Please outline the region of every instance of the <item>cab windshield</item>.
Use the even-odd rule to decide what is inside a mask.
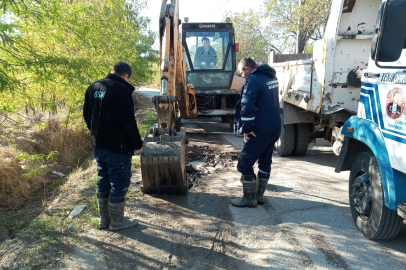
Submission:
[[[192,70],[192,65],[194,70],[205,69],[223,69],[223,66],[225,66],[225,71],[232,71],[232,58],[230,53],[226,60],[227,49],[229,44],[230,37],[228,32],[186,32],[186,45],[189,52],[190,58],[188,58],[185,49],[185,58],[188,59],[188,64],[187,69],[188,71]]]

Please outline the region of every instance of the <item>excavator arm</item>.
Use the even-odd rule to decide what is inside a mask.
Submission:
[[[144,141],[144,149],[141,155],[141,165],[142,183],[141,190],[145,193],[187,193],[187,178],[185,170],[185,150],[186,134],[180,131],[180,118],[197,117],[197,111],[195,91],[194,86],[186,84],[186,63],[184,59],[184,49],[182,45],[179,30],[180,25],[178,0],[172,0],[169,4],[167,0],[162,0],[159,22],[161,87],[159,96],[155,96],[151,99],[156,108],[158,124],[158,128],[153,128],[145,134]]]
[[[160,45],[160,61],[161,81],[160,96],[154,97],[154,102],[157,112],[159,128],[168,128],[170,129],[175,127],[179,130],[179,118],[183,118],[196,117],[197,111],[195,92],[194,87],[186,84],[186,64],[183,53],[184,49],[182,45],[179,30],[181,22],[179,18],[179,9],[178,0],[174,0],[167,4],[167,0],[162,0],[160,16],[160,27],[159,31]]]

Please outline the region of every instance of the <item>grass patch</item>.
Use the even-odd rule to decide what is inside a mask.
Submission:
[[[140,190],[136,190],[132,189],[128,191],[126,195],[126,197],[128,200],[133,199],[139,196],[140,192]]]
[[[95,228],[98,228],[99,222],[97,218],[94,216],[98,215],[98,207],[97,198],[95,195],[97,191],[97,183],[98,179],[97,174],[95,171],[92,178],[89,187],[89,191],[93,191],[93,195],[89,197],[90,198],[86,200],[86,207],[81,214],[82,214],[81,219],[82,217],[83,221]]]
[[[150,127],[154,126],[157,122],[156,116],[155,113],[155,109],[148,109],[148,110],[144,116],[143,118],[138,121],[138,126],[141,136],[143,136]]]
[[[61,186],[67,179],[67,177],[65,176],[63,177],[59,177],[61,178],[56,179],[47,186],[49,188],[47,189],[53,190]]]
[[[55,209],[43,213],[36,218],[23,230],[19,236],[16,244],[20,251],[13,255],[19,258],[13,261],[4,269],[31,269],[44,267],[54,261],[69,254],[72,247],[76,242],[78,237],[78,232],[81,230],[80,219],[71,219],[67,217],[70,209]],[[6,253],[10,247],[6,241],[0,248],[0,253]]]
[[[133,169],[134,168],[136,168],[140,167],[140,156],[138,155],[139,156],[134,156],[132,157],[132,161],[131,161]]]
[[[98,211],[96,192],[97,175],[95,163],[93,160],[92,162],[84,164],[87,168],[78,167],[71,175],[59,180],[64,184],[58,189],[59,196],[58,203],[54,205],[48,210],[44,210],[43,206],[38,208],[40,212],[33,213],[33,216],[28,217],[26,213],[22,211],[11,215],[7,221],[9,230],[15,229],[14,240],[10,239],[6,240],[0,247],[0,257],[2,260],[0,263],[0,269],[39,269],[55,263],[57,259],[62,259],[71,253],[74,245],[83,240],[79,234],[84,231],[88,225],[95,227],[99,226],[97,217]],[[77,216],[73,218],[69,218],[69,214],[77,205],[85,205],[84,210]]]

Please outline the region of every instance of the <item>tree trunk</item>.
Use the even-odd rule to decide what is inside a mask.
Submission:
[[[298,24],[297,38],[296,47],[296,53],[299,54],[303,53],[305,45],[303,39],[303,34],[302,29],[304,22],[302,15],[299,17]],[[305,0],[298,0],[299,2],[299,9],[305,4]]]

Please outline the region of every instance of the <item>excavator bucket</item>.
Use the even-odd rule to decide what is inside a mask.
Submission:
[[[185,170],[185,146],[186,136],[184,132],[179,132],[172,135],[165,134],[161,135],[156,135],[157,133],[155,129],[151,129],[151,132],[147,132],[144,138],[143,150],[141,154],[141,166],[142,182],[141,191],[147,194],[185,194],[188,190],[188,185],[187,176]]]

